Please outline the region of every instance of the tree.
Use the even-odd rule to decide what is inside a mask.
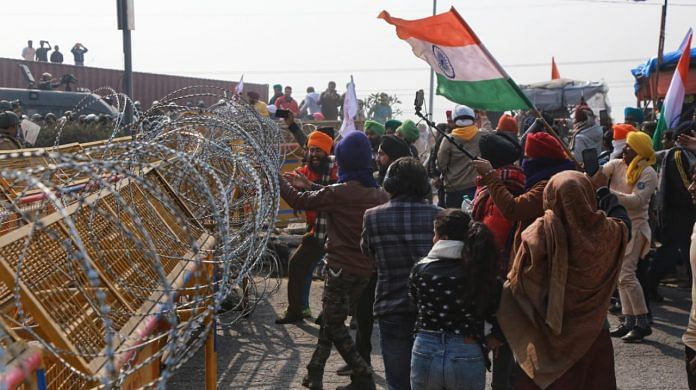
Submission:
[[[392,111],[392,118],[397,117],[403,114],[402,110],[396,106],[402,103],[396,94],[392,95],[389,95],[383,92],[370,94],[367,98],[365,105],[365,109],[368,115],[368,118],[372,118],[372,115],[376,106],[382,101],[386,102],[387,105],[391,107]]]

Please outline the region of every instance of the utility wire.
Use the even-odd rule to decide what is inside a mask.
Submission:
[[[184,71],[188,74],[196,74],[200,75],[213,74],[231,74],[235,75],[244,74],[315,74],[360,72],[364,73],[383,72],[405,72],[422,71],[427,70],[427,67],[413,67],[411,68],[382,68],[322,69],[298,70],[283,70],[279,69],[273,70],[230,70],[218,71],[212,70],[195,72],[197,71]],[[646,58],[628,58],[626,59],[592,60],[586,60],[562,62],[557,62],[558,65],[568,66],[579,65],[607,64],[612,63],[641,62]],[[508,68],[518,68],[533,67],[550,66],[549,62],[533,63],[504,64],[503,67]],[[175,71],[169,70],[163,73],[180,73],[180,71]]]

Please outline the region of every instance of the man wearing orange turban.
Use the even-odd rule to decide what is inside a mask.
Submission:
[[[324,246],[326,235],[326,215],[310,210],[305,210],[307,226],[307,232],[304,236],[300,245],[288,261],[288,307],[284,316],[277,319],[275,323],[282,324],[301,322],[304,317],[311,317],[308,300],[311,283],[311,272],[324,255]],[[331,154],[333,143],[332,137],[321,131],[314,131],[307,137],[307,164],[296,170],[296,177],[306,178],[301,180],[307,186],[314,184],[325,186],[335,183],[337,179],[337,167]],[[293,181],[293,185],[298,184]]]

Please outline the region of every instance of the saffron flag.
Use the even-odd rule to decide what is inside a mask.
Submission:
[[[551,79],[553,80],[560,79],[560,73],[555,62],[555,58],[553,57],[552,56],[552,60]]]
[[[352,75],[350,81],[347,86],[343,106],[343,121],[339,133],[343,137],[356,130],[354,122],[354,119],[358,112],[358,104],[353,77]]]
[[[653,137],[653,148],[656,150],[662,149],[661,144],[663,134],[665,130],[675,128],[678,124],[680,120],[682,107],[685,95],[685,87],[690,65],[690,51],[693,32],[689,29],[680,47],[681,54],[668,89]]]
[[[437,75],[437,93],[456,103],[465,104],[473,108],[486,110],[501,111],[532,108],[532,104],[510,77],[491,55],[475,34],[453,7],[448,12],[430,17],[414,20],[407,20],[391,17],[388,12],[382,11],[378,17],[395,26],[398,37],[410,44],[415,55],[428,63]]]

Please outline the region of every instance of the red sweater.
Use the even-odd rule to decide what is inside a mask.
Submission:
[[[310,169],[308,165],[305,165],[300,168],[296,169],[296,171],[302,174],[314,183],[321,184],[321,174],[317,173]],[[306,217],[306,221],[308,226],[308,231],[313,231],[316,218],[317,212],[312,210],[305,210]],[[337,166],[335,163],[331,173],[331,183],[335,183],[337,180]]]

